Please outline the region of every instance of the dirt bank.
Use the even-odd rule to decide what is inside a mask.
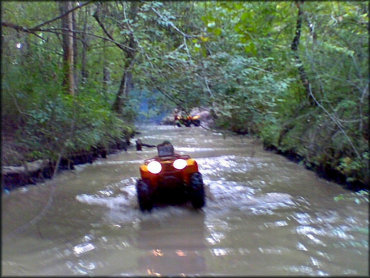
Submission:
[[[6,165],[7,162],[12,161],[11,156],[16,155],[18,159],[24,157],[19,151],[23,151],[12,147],[13,143],[11,140],[3,140],[2,145],[2,175],[1,179],[2,185],[2,192],[12,190],[19,187],[38,183],[51,178],[54,174],[56,167],[58,167],[58,171],[63,170],[70,170],[74,169],[74,165],[89,163],[93,163],[98,157],[105,158],[109,155],[118,151],[125,150],[131,145],[130,140],[126,139],[127,140],[118,140],[106,147],[101,146],[89,148],[91,150],[83,150],[74,152],[62,157],[59,162],[48,159],[24,162],[20,166],[18,162],[16,165]]]

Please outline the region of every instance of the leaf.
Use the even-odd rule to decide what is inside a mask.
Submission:
[[[202,41],[202,42],[206,42],[210,39],[207,37],[200,36],[200,37]]]
[[[334,196],[334,201],[337,201],[335,202],[342,200],[344,200],[344,196],[341,194],[339,195],[335,197]]]
[[[222,29],[220,28],[215,28],[213,31],[213,32],[216,36],[220,36],[222,33]]]

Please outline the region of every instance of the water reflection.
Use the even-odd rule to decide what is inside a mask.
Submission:
[[[179,218],[171,218],[163,220],[155,219],[150,219],[140,222],[133,245],[145,253],[137,258],[138,269],[148,275],[178,275],[201,274],[206,272],[207,268],[205,259],[202,250],[206,248],[205,239],[205,223],[204,225],[205,216],[203,212],[189,212],[189,215],[184,215]]]
[[[96,248],[95,247],[93,244],[89,243],[84,243],[76,245],[73,249],[74,254],[77,256],[78,256],[87,252],[91,251]]]

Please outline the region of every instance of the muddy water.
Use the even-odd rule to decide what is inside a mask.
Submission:
[[[156,150],[146,148],[140,153],[133,148],[87,165],[79,166],[75,170],[59,174],[54,180],[25,189],[14,191],[2,196],[2,275],[11,275],[171,275],[368,275],[368,200],[333,183],[320,179],[315,174],[280,156],[264,151],[256,141],[244,137],[232,136],[224,138],[221,134],[198,128],[178,128],[170,126],[144,126],[139,137],[147,144],[157,144],[170,139],[177,152],[190,155],[198,161],[207,191],[206,206],[201,212],[196,212],[189,206],[156,207],[151,214],[142,214],[138,208],[134,183],[139,175],[138,167],[143,160],[156,155]],[[341,194],[343,198],[333,199]]]

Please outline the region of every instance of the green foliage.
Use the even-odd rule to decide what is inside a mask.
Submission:
[[[263,140],[263,142],[264,146],[269,147],[273,146],[277,146],[278,144],[280,130],[282,129],[275,118],[271,118],[270,120],[264,122],[262,128],[261,126],[259,134]]]
[[[77,93],[74,97],[66,96],[62,86],[63,76],[61,69],[63,55],[60,37],[60,22],[56,21],[45,26],[45,31],[34,34],[18,32],[11,28],[3,28],[2,61],[2,113],[5,130],[10,131],[18,125],[19,145],[27,149],[31,158],[53,156],[59,152],[85,149],[100,143],[106,144],[131,132],[132,124],[137,118],[141,100],[146,99],[149,104],[149,114],[159,114],[177,107],[189,111],[194,107],[210,107],[214,113],[217,127],[260,136],[265,144],[286,151],[291,151],[304,157],[306,164],[330,167],[346,175],[348,181],[369,182],[368,159],[369,116],[368,93],[369,76],[368,67],[368,6],[366,2],[335,2],[326,1],[301,3],[302,21],[300,43],[297,52],[290,51],[297,21],[297,6],[295,2],[257,2],[253,1],[189,2],[108,2],[92,2],[75,13],[78,33],[77,49],[78,53],[75,68]],[[58,3],[38,2],[33,3],[5,1],[2,20],[30,28],[59,15]],[[119,117],[112,110],[124,70],[130,68],[134,85],[130,94],[121,96],[124,103]],[[133,48],[134,59],[130,60],[129,53],[116,45]],[[307,76],[303,85],[297,67],[303,68]],[[99,10],[99,17],[105,28],[105,32],[92,15]],[[87,79],[82,79],[82,68],[85,68]],[[82,51],[84,51],[87,64],[83,64]],[[82,38],[84,27],[89,35]],[[20,50],[14,46],[22,44]],[[308,96],[307,84],[311,92]]]
[[[365,203],[369,203],[369,191],[365,190],[360,190],[360,191],[353,193],[345,194],[341,194],[337,196],[333,197],[336,202],[341,201],[347,201],[354,202],[357,204]],[[364,233],[368,233],[368,229],[359,229],[357,230]]]
[[[106,145],[113,142],[117,138],[124,138],[125,134],[130,131],[123,121],[111,112],[109,107],[105,107],[95,99],[87,97],[84,93],[76,97],[72,97],[68,95],[57,95],[53,98],[44,99],[39,105],[38,109],[28,110],[28,116],[22,128],[18,130],[19,143],[23,145],[28,149],[33,151],[29,153],[28,159],[43,158],[51,158],[56,159],[60,153],[73,153],[74,151],[87,150],[91,147],[99,144]]]
[[[212,55],[202,58],[207,67],[207,76],[214,91],[210,101],[216,113],[218,126],[236,131],[257,133],[267,146],[274,146],[283,151],[293,152],[304,157],[306,164],[323,165],[336,169],[346,175],[348,182],[359,181],[365,184],[369,183],[368,146],[368,117],[369,107],[365,100],[368,96],[368,43],[366,29],[368,25],[368,6],[360,2],[336,2],[304,3],[302,7],[303,11],[301,40],[299,54],[314,96],[318,104],[312,108],[308,101],[296,70],[296,61],[289,48],[295,33],[297,9],[295,3],[281,2],[258,3],[252,2],[221,2],[213,9],[208,8],[201,18],[210,38],[206,43]],[[221,28],[222,32],[218,32],[216,28]],[[197,39],[194,44],[200,44]]]
[[[2,66],[4,70],[2,74],[2,111],[3,129],[5,133],[11,135],[12,143],[17,150],[22,150],[25,160],[32,160],[40,158],[47,158],[56,159],[60,154],[64,155],[75,151],[86,150],[98,145],[107,145],[118,139],[123,139],[133,133],[132,123],[135,118],[134,100],[128,101],[125,107],[123,116],[119,117],[110,109],[122,75],[120,63],[115,63],[114,58],[121,59],[121,52],[107,47],[104,42],[93,37],[86,39],[89,46],[86,50],[88,59],[86,66],[88,79],[82,81],[81,75],[82,62],[81,57],[77,56],[76,64],[77,92],[75,96],[67,95],[62,85],[63,75],[61,68],[62,62],[61,45],[58,36],[52,33],[44,32],[38,32],[38,37],[25,33],[16,33],[11,29],[5,28],[4,37]],[[36,3],[31,5],[24,2],[7,2],[3,4],[4,9],[3,19],[8,22],[27,27],[32,27],[50,18],[58,16],[59,12],[58,5],[54,3]],[[76,15],[76,23],[82,23],[85,14],[92,10],[80,10]],[[103,66],[111,73],[109,81],[104,84],[103,79]],[[91,33],[99,31],[94,22],[87,22]],[[59,28],[60,21],[56,21],[51,24]],[[107,56],[113,59],[108,63],[103,59]],[[18,18],[12,11],[17,10]],[[20,48],[15,47],[20,44]]]
[[[367,151],[363,153],[362,153],[361,157],[355,158],[354,160],[349,157],[340,158],[338,167],[336,168],[345,175],[346,175],[348,183],[349,182],[351,182],[359,180],[363,182],[363,183],[367,183],[368,181],[363,178],[366,177],[369,166],[368,164],[369,162],[369,152]]]

